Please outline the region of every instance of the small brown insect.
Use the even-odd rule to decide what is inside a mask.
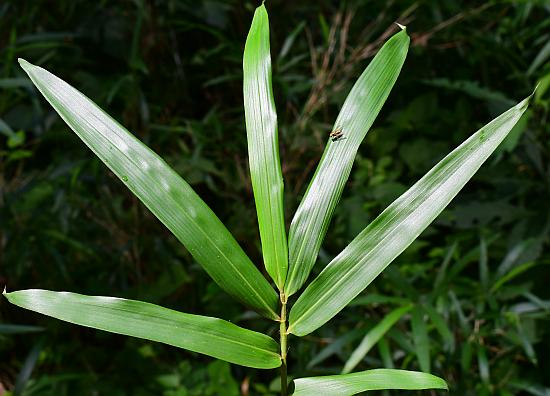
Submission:
[[[346,139],[343,134],[342,129],[343,128],[339,127],[338,128],[332,131],[329,136],[331,138],[332,142],[335,142],[344,139]]]

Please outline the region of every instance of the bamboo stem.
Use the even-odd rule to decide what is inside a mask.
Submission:
[[[281,304],[280,327],[280,336],[281,358],[282,362],[281,367],[281,396],[287,396],[288,392],[287,387],[288,387],[287,376],[287,363],[286,359],[287,355],[287,340],[286,315],[286,305],[287,301],[286,296],[281,290],[280,296]]]

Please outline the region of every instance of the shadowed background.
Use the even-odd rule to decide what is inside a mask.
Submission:
[[[383,367],[430,370],[448,381],[453,394],[470,395],[549,394],[548,376],[550,292],[548,286],[550,211],[550,169],[549,165],[550,7],[541,1],[468,1],[355,1],[269,1],[274,94],[279,118],[279,137],[285,183],[286,219],[290,221],[318,161],[337,113],[352,85],[384,41],[398,29],[395,20],[407,26],[412,39],[410,52],[393,91],[361,148],[313,273],[318,273],[363,227],[453,148],[487,122],[532,92],[540,84],[531,108],[504,143],[439,218],[354,303],[309,337],[290,339],[289,374],[296,376],[337,373],[371,327],[397,306],[412,300],[440,314],[426,319],[429,344],[411,330],[411,317],[403,317],[356,369]],[[220,290],[170,233],[140,204],[58,117],[19,68],[16,57],[22,57],[55,73],[88,96],[168,161],[185,178],[218,215],[257,265],[262,268],[256,217],[248,172],[242,89],[242,52],[256,1],[23,1],[8,0],[0,4],[0,285],[9,289],[40,288],[137,299],[192,313],[217,316],[277,337],[278,327],[258,318]],[[235,366],[175,348],[78,327],[17,308],[0,299],[0,396],[7,389],[21,395],[275,395],[278,385],[276,370],[262,371]]]

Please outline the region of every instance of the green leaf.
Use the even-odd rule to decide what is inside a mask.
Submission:
[[[347,361],[342,371],[342,374],[346,374],[352,371],[357,366],[370,350],[387,332],[404,314],[411,310],[412,305],[408,305],[396,309],[392,311],[387,315],[374,327],[367,333],[357,348],[353,352],[349,359]]]
[[[392,354],[390,350],[389,342],[388,342],[386,338],[381,338],[377,344],[378,349],[383,365],[387,368],[394,368],[394,364]]]
[[[325,347],[314,356],[307,365],[307,368],[310,369],[335,354],[339,354],[344,347],[362,336],[363,330],[359,328],[345,333],[333,341]]]
[[[527,98],[483,127],[442,160],[421,179],[392,204],[367,227],[332,261],[306,289],[292,308],[289,319],[289,332],[301,336],[308,334],[324,324],[340,311],[374,280],[440,213],[486,160],[517,122],[526,109],[531,98]]]
[[[29,333],[40,332],[44,330],[44,328],[36,326],[19,325],[13,324],[0,324],[0,335],[4,335],[19,334]]]
[[[490,383],[490,369],[485,347],[479,344],[477,350],[478,364],[479,374],[481,379],[483,383],[489,385]]]
[[[267,317],[277,319],[278,296],[267,281],[246,255],[230,233],[216,216],[187,183],[158,156],[85,96],[62,80],[45,70],[20,59],[20,64],[40,91],[68,125],[84,142],[126,185],[171,232],[176,236],[221,288],[239,300],[249,305]]]
[[[438,312],[431,306],[431,305],[427,304],[422,306],[423,310],[427,313],[429,317],[431,322],[444,340],[446,344],[448,344],[451,350],[454,350],[455,346],[455,342],[454,335],[449,328],[444,317]]]
[[[364,391],[389,389],[410,390],[435,389],[448,389],[446,382],[442,379],[433,375],[425,373],[404,370],[390,369],[376,369],[350,374],[328,376],[304,378],[294,380],[293,384],[295,388],[293,396],[316,396],[320,395],[327,396],[343,396],[354,395]]]
[[[412,313],[412,330],[415,350],[419,363],[420,367],[423,372],[431,372],[430,359],[430,347],[427,328],[424,319],[424,313],[421,307],[417,305]]]
[[[292,295],[304,284],[314,264],[331,219],[350,173],[358,148],[366,135],[387,98],[399,74],[406,57],[410,40],[404,29],[388,40],[362,74],[350,92],[335,122],[334,130],[341,128],[344,138],[334,142],[329,140],[312,180],[291,223],[289,234],[289,270],[285,291],[287,295]]]
[[[283,181],[279,155],[277,123],[277,117],[272,89],[271,76],[271,62],[269,38],[269,25],[268,14],[263,4],[256,9],[250,30],[246,41],[243,62],[244,81],[243,86],[246,124],[251,178],[258,218],[264,263],[267,271],[281,291],[285,282],[288,264],[288,255],[283,203]]]
[[[242,328],[221,319],[183,313],[144,302],[111,297],[87,296],[73,293],[31,289],[8,293],[4,292],[5,296],[12,304],[65,321],[84,326],[159,342],[204,354],[233,363],[254,368],[275,368],[280,366],[281,362],[278,352],[278,344],[271,338],[266,335]]]

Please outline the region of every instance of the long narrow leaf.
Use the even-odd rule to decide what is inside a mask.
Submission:
[[[281,291],[286,278],[288,263],[288,254],[283,205],[283,181],[279,155],[277,121],[277,117],[271,83],[271,63],[269,37],[269,25],[268,14],[263,4],[256,9],[250,30],[246,41],[243,62],[244,82],[243,86],[250,169],[262,245],[263,258],[266,269]]]
[[[326,323],[372,282],[439,214],[462,188],[507,135],[528,107],[529,97],[483,127],[442,160],[404,194],[394,202],[367,227],[332,261],[306,289],[291,310],[289,331],[300,336],[306,335]]]
[[[65,321],[84,326],[159,342],[204,354],[233,363],[245,366],[265,369],[280,367],[281,361],[278,352],[278,344],[269,336],[239,327],[229,322],[220,319],[182,313],[145,302],[110,297],[88,296],[73,293],[31,289],[3,294],[12,304]]]
[[[416,306],[412,313],[412,321],[411,319],[413,337],[415,350],[419,363],[420,367],[423,372],[431,372],[430,347],[427,328],[424,319],[424,312],[420,306]]]
[[[181,242],[217,283],[231,295],[254,308],[267,317],[277,319],[276,311],[278,302],[276,293],[247,256],[223,224],[187,183],[156,154],[137,139],[84,95],[59,78],[45,70],[20,59],[20,64],[40,91],[68,125],[84,142],[126,185]]]
[[[295,389],[292,396],[348,396],[371,390],[384,390],[388,389],[409,390],[438,389],[448,389],[446,382],[442,379],[433,375],[425,373],[411,371],[392,369],[376,369],[350,374],[328,376],[303,378],[292,381]]]
[[[408,306],[401,307],[394,310],[387,315],[375,326],[367,333],[357,348],[355,349],[350,357],[345,364],[342,374],[346,374],[352,371],[357,366],[370,350],[387,332],[401,317],[411,310],[412,305],[406,305]]]
[[[445,342],[449,347],[454,352],[455,344],[454,335],[449,328],[444,317],[438,312],[429,304],[422,305],[423,310],[427,313],[430,320]]]
[[[381,109],[398,77],[406,56],[410,40],[404,29],[388,40],[362,74],[350,92],[335,122],[334,129],[340,129],[344,137],[336,141],[329,140],[312,180],[291,223],[289,235],[289,253],[290,261],[289,272],[285,291],[287,295],[292,295],[304,284],[313,266],[335,209],[351,170],[359,146],[363,140]]]
[[[341,336],[336,339],[325,347],[311,359],[307,366],[308,370],[309,369],[322,362],[333,355],[340,353],[343,347],[361,337],[363,330],[359,328],[345,333]]]

